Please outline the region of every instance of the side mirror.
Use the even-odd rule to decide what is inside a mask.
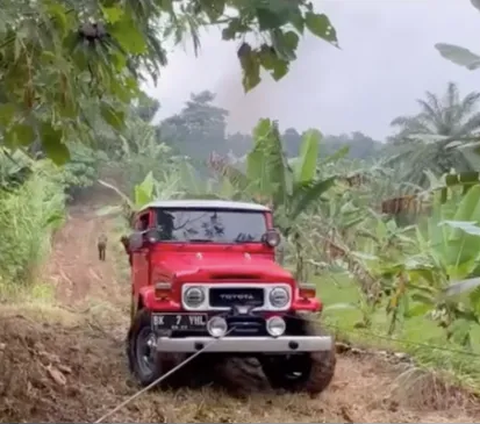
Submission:
[[[262,241],[272,248],[278,247],[280,245],[281,241],[281,236],[278,230],[274,229],[269,229],[262,237]]]
[[[160,239],[160,232],[156,229],[149,229],[145,234],[145,238],[147,242],[152,244],[157,243]]]
[[[129,237],[129,248],[131,251],[135,251],[140,249],[142,248],[144,244],[144,240],[142,232],[134,231]]]

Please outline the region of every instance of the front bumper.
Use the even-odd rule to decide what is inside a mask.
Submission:
[[[227,353],[287,353],[326,351],[331,350],[333,346],[333,339],[329,336],[281,336],[277,338],[269,337],[227,337],[216,339],[212,337],[190,337],[180,338],[158,337],[156,344],[157,351],[162,352],[194,353],[206,347],[204,352]]]

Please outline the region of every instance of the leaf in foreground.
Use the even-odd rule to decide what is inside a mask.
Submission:
[[[480,68],[480,57],[469,50],[463,47],[445,43],[438,43],[434,46],[440,53],[443,57],[451,61],[456,64],[463,66],[470,70],[475,70]]]
[[[465,279],[465,280],[454,281],[443,291],[443,295],[447,296],[453,296],[464,293],[473,289],[480,286],[480,278],[476,277],[476,278]]]

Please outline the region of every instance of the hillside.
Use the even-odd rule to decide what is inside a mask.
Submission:
[[[0,422],[93,422],[139,390],[129,378],[124,351],[124,339],[128,325],[129,283],[117,270],[119,261],[125,261],[110,244],[105,264],[96,259],[95,240],[99,229],[109,229],[111,244],[116,243],[113,220],[99,220],[93,211],[104,199],[100,198],[94,203],[84,203],[71,209],[68,222],[55,239],[55,251],[48,269],[52,283],[56,285],[57,300],[53,303],[4,306],[0,309]],[[480,404],[474,398],[427,375],[411,384],[417,376],[408,376],[408,364],[392,355],[371,353],[347,348],[339,357],[337,372],[331,387],[318,398],[272,392],[261,378],[253,363],[230,362],[228,369],[217,370],[210,385],[199,388],[184,388],[174,391],[154,391],[140,396],[104,422],[430,422],[475,422],[480,414]]]

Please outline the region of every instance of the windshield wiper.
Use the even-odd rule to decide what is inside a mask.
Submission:
[[[205,238],[190,238],[192,239],[188,239],[187,242],[191,242],[208,243],[212,243],[213,241],[213,240]]]
[[[240,233],[236,238],[234,241],[236,244],[251,243],[255,242],[257,240],[253,239],[255,238],[248,235],[249,234]]]

